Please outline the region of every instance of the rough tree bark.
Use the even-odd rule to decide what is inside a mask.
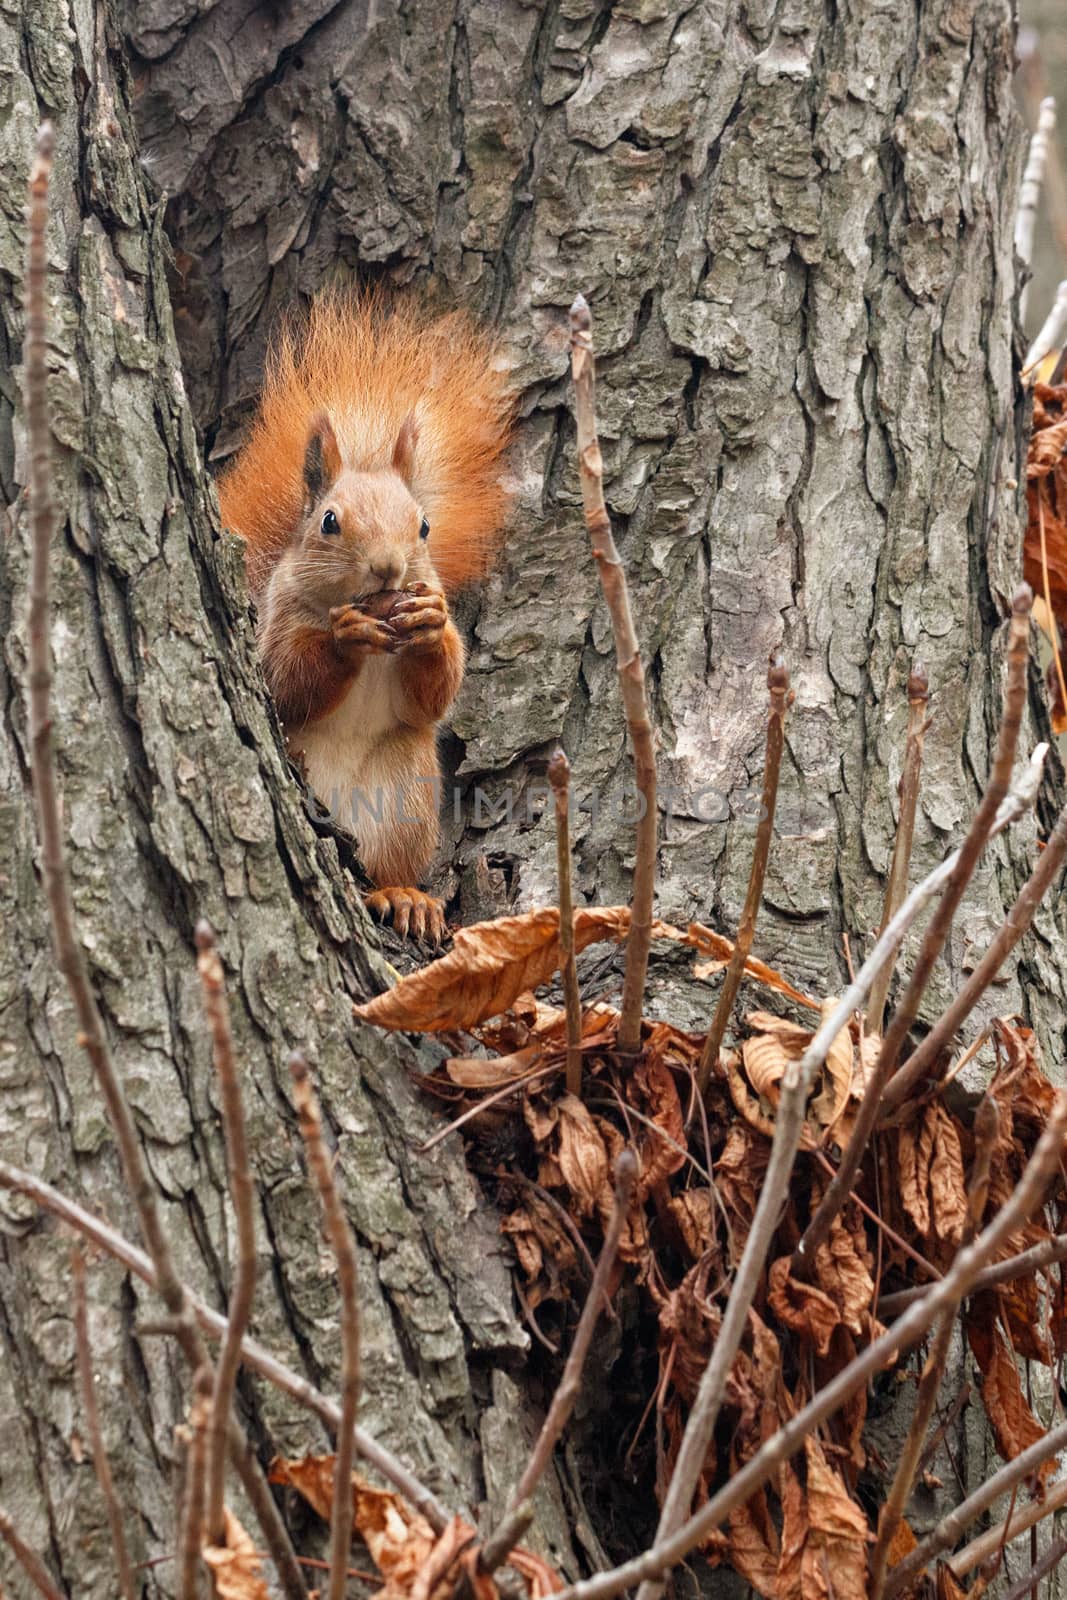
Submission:
[[[554,844],[543,759],[561,737],[592,808],[576,821],[578,889],[608,903],[626,895],[631,831],[617,819],[631,785],[610,639],[580,513],[566,372],[566,307],[581,288],[596,314],[609,500],[629,568],[661,741],[663,912],[733,927],[744,897],[762,745],[766,657],[782,650],[797,688],[757,951],[818,992],[838,987],[844,932],[860,940],[877,924],[892,838],[910,664],[921,654],[934,690],[914,871],[928,868],[958,836],[988,768],[1000,624],[1021,560],[1011,235],[1022,143],[1010,91],[1013,39],[1009,0],[849,0],[551,0],[288,0],[128,0],[124,29],[104,4],[9,0],[1,12],[0,471],[10,515],[1,553],[0,872],[0,1155],[25,1162],[130,1228],[111,1145],[50,955],[34,860],[24,697],[25,469],[18,380],[23,184],[36,120],[52,115],[59,143],[52,232],[53,410],[63,535],[56,553],[57,731],[82,932],[186,1276],[222,1298],[233,1235],[191,948],[196,917],[215,923],[231,983],[256,1171],[264,1278],[255,1331],[327,1385],[337,1361],[336,1300],[300,1167],[283,1057],[297,1043],[311,1051],[345,1169],[366,1301],[365,1422],[457,1506],[501,1503],[528,1423],[524,1348],[494,1221],[450,1144],[423,1161],[411,1153],[431,1120],[408,1079],[432,1054],[351,1025],[348,1000],[382,981],[382,965],[334,843],[309,827],[257,677],[237,552],[219,533],[205,460],[229,453],[254,395],[272,317],[334,275],[408,284],[496,319],[523,399],[511,536],[497,575],[464,611],[472,664],[446,747],[464,802],[448,820],[440,876],[464,921],[552,896]],[[6,1195],[0,1201],[0,1502],[79,1594],[112,1591],[104,1516],[78,1441],[65,1239]],[[102,1409],[137,1560],[170,1550],[173,1431],[188,1389],[171,1353],[133,1329],[146,1297],[105,1263],[91,1273],[93,1334],[108,1401]],[[1023,1010],[1058,1048],[1064,1021],[1064,917],[1050,907],[991,1007]],[[927,1007],[951,991],[1020,882],[1034,830],[1024,828],[980,869]],[[241,1395],[256,1441],[281,1450],[316,1444],[306,1418],[257,1385]],[[568,1569],[584,1519],[568,1485],[544,1489],[537,1536]],[[652,991],[679,1021],[710,1015],[713,992],[688,993],[664,964]],[[171,1593],[170,1567],[148,1580]]]

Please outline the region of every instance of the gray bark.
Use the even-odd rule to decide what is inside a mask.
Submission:
[[[520,1377],[525,1345],[493,1219],[451,1145],[422,1161],[411,1152],[433,1121],[407,1076],[434,1053],[352,1026],[348,1001],[381,981],[382,965],[334,843],[311,832],[262,695],[236,549],[218,530],[196,422],[215,461],[231,451],[254,398],[272,318],[334,275],[409,285],[497,320],[523,401],[509,542],[494,578],[462,608],[472,661],[445,750],[465,802],[446,824],[439,878],[464,921],[553,896],[550,816],[532,822],[546,752],[562,737],[580,789],[598,800],[576,829],[579,890],[606,903],[626,897],[630,831],[616,816],[631,784],[611,644],[581,518],[566,374],[566,307],[581,288],[595,309],[608,496],[630,573],[674,815],[664,818],[660,910],[733,928],[743,899],[762,753],[766,656],[783,651],[798,689],[757,951],[802,986],[830,993],[840,984],[844,932],[860,944],[877,921],[892,841],[909,665],[920,654],[934,687],[915,874],[959,838],[988,768],[1001,618],[1020,569],[1019,418],[1014,400],[1012,218],[1023,143],[1010,92],[1013,34],[1008,1],[651,0],[434,2],[130,0],[124,50],[86,3],[22,4],[0,12],[3,338],[19,360],[23,181],[38,116],[57,121],[52,399],[64,533],[56,552],[57,730],[80,924],[185,1274],[222,1303],[232,1238],[213,1088],[190,951],[196,917],[216,923],[231,983],[260,1196],[259,1335],[328,1386],[337,1360],[336,1304],[289,1112],[284,1052],[299,1043],[315,1057],[360,1243],[367,1333],[365,1422],[457,1507],[501,1502],[528,1415]],[[24,700],[25,468],[16,369],[0,381],[0,463],[10,520],[0,557],[3,800],[0,980],[0,1155],[26,1162],[131,1228],[111,1145],[50,954],[34,861]],[[64,1238],[19,1203],[0,1196],[0,1502],[79,1594],[111,1592],[103,1512],[78,1447]],[[138,1560],[172,1549],[171,1436],[188,1390],[171,1353],[133,1331],[147,1299],[106,1264],[93,1270],[93,1322],[109,1439]],[[929,999],[936,1009],[999,922],[1034,848],[1027,825],[982,866]],[[1063,913],[1048,908],[990,1008],[1023,1011],[1057,1044],[1064,1023]],[[241,1396],[257,1442],[294,1453],[323,1442],[280,1397],[249,1384]],[[653,1002],[684,1023],[711,1004],[664,963],[653,972]],[[537,1535],[555,1560],[573,1565],[558,1490],[546,1488]],[[475,787],[513,816],[472,815]],[[0,1553],[0,1582],[25,1591]]]

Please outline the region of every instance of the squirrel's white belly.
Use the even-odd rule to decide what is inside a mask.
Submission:
[[[336,824],[355,834],[363,861],[373,873],[375,859],[394,845],[397,831],[424,826],[428,815],[436,819],[440,802],[434,786],[439,783],[436,755],[427,764],[431,771],[412,775],[408,731],[400,721],[396,704],[398,695],[394,661],[387,657],[373,657],[365,664],[342,701],[330,713],[304,729],[291,742],[301,750],[308,783]]]

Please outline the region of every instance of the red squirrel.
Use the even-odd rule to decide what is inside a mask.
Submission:
[[[506,502],[500,475],[513,412],[505,378],[488,338],[460,313],[432,319],[414,305],[389,308],[377,297],[329,293],[314,300],[304,329],[286,328],[271,350],[260,402],[246,442],[218,485],[223,523],[242,538],[265,675],[290,745],[315,794],[358,842],[360,857],[376,889],[366,899],[375,916],[392,919],[398,933],[440,942],[445,933],[442,903],[414,887],[429,867],[439,839],[440,775],[435,735],[464,678],[464,647],[450,616],[448,597],[485,571],[502,527]]]

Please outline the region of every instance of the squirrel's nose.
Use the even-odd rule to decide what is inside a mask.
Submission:
[[[406,560],[400,553],[390,553],[373,558],[370,562],[370,571],[375,578],[379,579],[385,589],[398,587],[406,569]]]

